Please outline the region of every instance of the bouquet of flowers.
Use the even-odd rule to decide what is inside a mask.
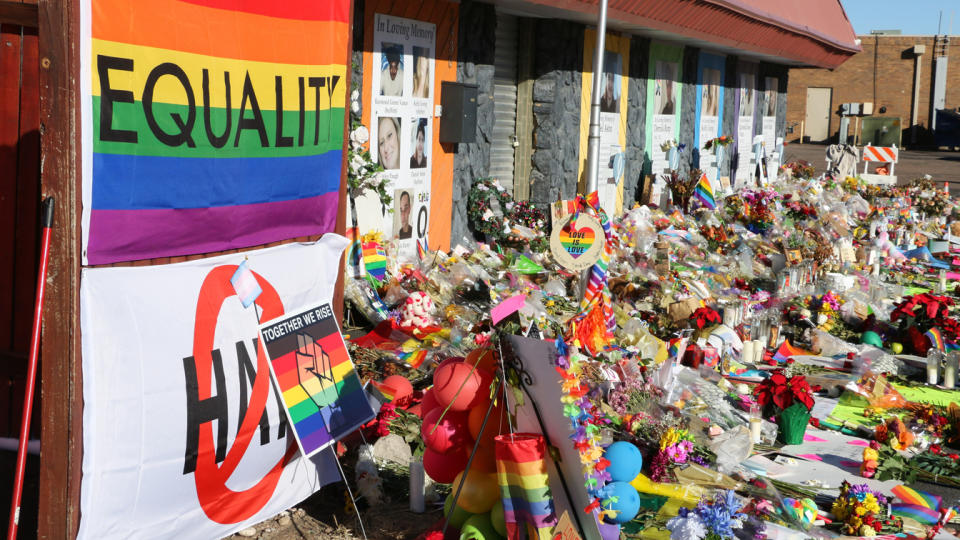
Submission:
[[[838,520],[842,521],[842,532],[849,535],[874,536],[883,532],[896,532],[902,529],[902,521],[897,518],[885,518],[886,513],[885,508],[888,502],[885,496],[878,492],[873,491],[865,484],[852,485],[845,481],[841,485],[840,494],[833,504],[831,510]]]
[[[801,160],[796,160],[787,163],[781,166],[781,170],[788,171],[792,178],[800,178],[807,179],[815,177],[815,168],[808,162]]]
[[[734,529],[741,529],[747,516],[741,513],[743,505],[732,490],[722,490],[717,492],[713,499],[703,497],[694,509],[680,508],[677,517],[673,518],[667,523],[667,528],[671,531],[670,540],[724,540],[736,538]]]
[[[549,235],[537,233],[546,229],[547,221],[544,213],[528,201],[515,202],[511,194],[495,179],[479,179],[474,182],[468,196],[467,214],[474,231],[485,236],[488,242],[495,242],[505,246],[524,247],[528,245],[533,251],[540,252],[545,251],[549,244]],[[518,233],[518,226],[528,230],[528,234]]]
[[[667,180],[667,184],[671,191],[673,196],[674,203],[681,207],[684,213],[687,212],[690,200],[699,181],[703,173],[701,169],[691,169],[685,177],[675,170],[671,171]]]
[[[351,200],[359,197],[369,190],[376,193],[383,207],[389,208],[393,198],[388,192],[387,187],[389,180],[382,175],[384,168],[379,164],[373,161],[366,145],[369,140],[369,131],[367,127],[356,122],[354,128],[349,135],[350,144],[348,150],[348,190]]]
[[[703,148],[706,150],[710,150],[716,147],[725,147],[731,145],[734,141],[733,137],[726,135],[707,140]]]
[[[816,208],[811,205],[799,201],[791,200],[784,203],[785,214],[796,221],[800,221],[806,219],[817,219],[818,215]]]

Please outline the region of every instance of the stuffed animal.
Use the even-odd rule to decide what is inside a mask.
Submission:
[[[884,226],[879,231],[875,245],[881,253],[885,252],[887,258],[897,261],[904,260],[906,257],[894,243],[890,241],[888,232]]]
[[[401,319],[401,326],[408,327],[422,328],[436,325],[436,321],[433,315],[435,308],[434,302],[427,293],[421,292],[414,292],[407,297],[402,310]]]

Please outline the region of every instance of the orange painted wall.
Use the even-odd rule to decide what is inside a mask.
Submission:
[[[362,120],[365,125],[370,126],[372,83],[373,20],[376,13],[387,14],[432,23],[437,26],[434,102],[439,105],[441,81],[456,81],[459,4],[443,0],[368,0],[365,4],[364,22],[363,81]],[[452,211],[452,186],[454,157],[451,146],[444,147],[439,141],[439,118],[434,117],[433,122],[431,196],[429,227],[429,249],[448,251],[450,246]]]

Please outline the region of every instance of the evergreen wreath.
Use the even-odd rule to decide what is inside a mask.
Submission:
[[[529,246],[532,251],[541,252],[547,249],[548,239],[546,235],[539,235],[533,240],[517,236],[513,230],[514,226],[519,225],[538,231],[543,231],[546,227],[546,217],[542,211],[527,201],[515,202],[511,194],[496,179],[485,178],[475,180],[468,195],[467,215],[472,228],[475,232],[485,236],[488,242],[503,246],[520,247]]]

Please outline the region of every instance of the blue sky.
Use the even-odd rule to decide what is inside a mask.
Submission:
[[[940,33],[949,33],[951,16],[953,12],[953,35],[960,34],[960,1],[956,0],[841,0],[855,31],[858,35],[867,34],[872,30],[887,29],[900,29],[904,35],[932,35],[937,33],[940,11],[943,10],[943,20]]]

